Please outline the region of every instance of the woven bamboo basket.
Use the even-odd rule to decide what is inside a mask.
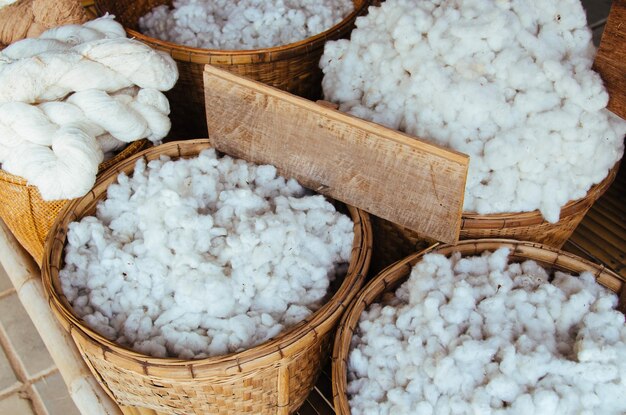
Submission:
[[[483,215],[469,212],[463,212],[460,234],[460,240],[487,238],[508,238],[535,242],[559,248],[567,241],[587,212],[595,202],[610,186],[616,177],[619,166],[619,161],[609,172],[606,178],[599,183],[590,188],[585,197],[568,203],[561,209],[559,222],[555,223],[546,222],[538,210],[530,212],[490,214]],[[388,265],[417,251],[424,249],[435,242],[409,229],[377,217],[372,217],[372,222],[375,238],[374,252],[372,263],[372,271],[376,272],[381,270]]]
[[[95,6],[99,15],[109,12],[126,28],[129,37],[133,37],[159,50],[167,52],[177,61],[179,72],[179,79],[175,87],[166,94],[172,106],[172,130],[170,138],[207,137],[203,79],[203,68],[205,64],[210,64],[310,99],[318,99],[321,95],[321,85],[322,73],[318,66],[326,41],[347,37],[352,30],[356,17],[365,13],[369,4],[369,0],[353,0],[355,9],[339,23],[326,31],[296,43],[276,47],[250,50],[219,50],[188,47],[146,36],[138,31],[138,20],[154,7],[165,4],[172,5],[172,0],[95,0]]]
[[[62,208],[67,204],[69,200],[44,201],[36,187],[28,185],[26,180],[0,169],[0,216],[16,238],[35,260],[40,267],[44,250],[44,244],[49,231]],[[100,164],[98,169],[99,173],[116,163],[146,148],[151,144],[148,140],[140,140],[132,143],[112,158]]]
[[[61,290],[58,275],[63,265],[63,254],[68,223],[94,213],[97,203],[106,196],[106,187],[115,181],[119,172],[131,173],[137,159],[153,160],[165,155],[175,158],[196,156],[202,149],[211,147],[208,139],[168,143],[142,152],[118,164],[100,177],[91,193],[70,203],[55,223],[47,241],[42,270],[43,283],[52,308],[59,321],[68,330],[89,367],[107,392],[120,405],[153,409],[165,414],[285,414],[293,412],[302,404],[314,385],[325,359],[329,354],[334,330],[343,310],[361,287],[369,266],[372,238],[368,214],[349,206],[345,207],[354,222],[355,234],[349,267],[345,277],[337,279],[331,287],[328,301],[313,315],[267,342],[242,352],[192,361],[169,358],[152,358],[115,344],[92,330],[80,319],[76,317]]]
[[[456,245],[434,245],[421,252],[415,253],[387,267],[365,286],[350,305],[340,322],[334,344],[332,363],[333,394],[335,409],[339,415],[347,415],[351,414],[347,394],[347,364],[352,336],[363,311],[373,303],[380,302],[384,294],[392,293],[407,280],[413,267],[427,253],[434,252],[449,256],[455,252],[459,252],[464,256],[480,255],[483,251],[493,251],[502,247],[508,247],[511,251],[509,258],[511,262],[521,262],[530,259],[535,261],[548,270],[557,270],[574,274],[589,271],[595,275],[597,281],[620,296],[618,309],[624,313],[626,309],[626,283],[620,276],[603,266],[595,264],[567,252],[537,243],[502,239],[465,240]]]

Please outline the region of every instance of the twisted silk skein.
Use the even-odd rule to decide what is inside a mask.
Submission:
[[[98,166],[103,159],[103,152],[116,151],[128,143],[145,137],[158,144],[170,130],[169,103],[161,91],[171,89],[179,76],[176,65],[169,55],[152,49],[142,43],[126,38],[124,28],[109,15],[81,25],[69,25],[50,29],[37,38],[19,41],[0,52],[0,162],[5,171],[23,177],[31,184],[37,186],[44,200],[74,198],[86,194],[94,184]]]

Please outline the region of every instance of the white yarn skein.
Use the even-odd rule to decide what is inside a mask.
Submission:
[[[178,79],[178,73],[176,63],[167,53],[153,49],[144,43],[132,39],[122,38],[108,39],[85,43],[77,46],[73,50],[86,58],[99,63],[123,75],[134,84],[142,88],[152,88],[160,90],[168,90],[172,88]]]
[[[45,52],[33,57],[16,60],[0,66],[0,102],[20,101],[32,103],[62,99],[72,92],[90,89],[98,89],[109,92],[136,85],[143,88],[153,88],[159,90],[168,90],[172,88],[178,77],[176,65],[169,55],[152,49],[148,46],[130,39],[106,39],[79,45],[65,52]]]
[[[112,155],[125,147],[127,143],[119,140],[109,134],[103,134],[96,137],[98,143],[104,154],[104,158],[105,160],[109,159]]]
[[[120,91],[112,96],[103,91],[89,90],[75,93],[64,102],[47,102],[35,106],[20,102],[0,103],[0,144],[11,147],[22,141],[28,141],[36,144],[50,146],[54,135],[60,126],[72,124],[80,124],[90,136],[95,137],[109,133],[112,137],[105,140],[108,144],[105,153],[120,145],[119,141],[128,143],[145,137],[156,143],[168,134],[171,124],[168,116],[170,107],[166,97],[159,91],[151,89],[137,90],[132,88]]]
[[[158,141],[164,137],[169,131],[171,124],[168,116],[170,107],[162,108],[162,99],[167,100],[159,90],[142,90],[135,96],[124,94],[109,96],[106,92],[98,90],[88,90],[73,94],[65,102],[72,104],[81,109],[87,118],[119,140],[126,142],[131,142],[145,137],[154,142]],[[154,99],[156,106],[152,105],[152,101],[144,97],[160,96]],[[150,91],[143,94],[142,91]]]
[[[69,50],[73,47],[72,45],[58,40],[52,39],[26,38],[6,47],[1,53],[6,60],[5,64],[9,63],[13,60],[36,56],[45,52],[65,52]]]
[[[48,118],[40,109],[35,106],[20,102],[9,102],[11,103],[0,104],[0,143],[10,146],[12,141],[28,141],[38,145],[50,146],[52,143],[52,138],[59,128],[50,122]]]
[[[74,105],[59,101],[52,101],[50,102],[45,102],[36,106],[38,108],[44,113],[50,123],[56,124],[57,128],[59,126],[72,124],[81,124],[85,130],[90,136],[97,137],[107,132],[102,127],[88,119],[83,111],[78,107]],[[20,137],[23,139],[27,139],[27,137]]]
[[[90,136],[95,137],[100,147],[104,153],[116,152],[126,146],[126,142],[117,139],[109,134],[100,126],[93,122],[89,121],[82,110],[74,105],[65,102],[54,101],[42,103],[37,106],[42,110],[52,123],[59,125],[66,125],[72,123],[80,123],[85,129]],[[0,163],[3,158],[0,155]],[[0,137],[3,135],[0,131]]]
[[[104,34],[106,38],[121,38],[126,37],[126,32],[121,24],[114,20],[116,16],[107,13],[101,17],[87,22],[81,25],[84,27],[96,30]],[[50,29],[49,31],[43,33],[48,33],[54,29]]]
[[[14,43],[8,46],[2,51],[2,55],[11,59],[20,59],[35,56],[45,51],[65,51],[70,49],[77,44],[103,39],[125,38],[126,34],[122,25],[115,21],[113,16],[108,14],[100,18],[85,23],[81,25],[75,24],[66,25],[48,29],[36,38],[27,38]]]
[[[52,139],[52,148],[24,141],[8,155],[3,163],[3,169],[26,179],[30,185],[37,186],[44,201],[79,197],[87,193],[92,187],[95,182],[98,166],[103,158],[103,154],[95,139],[84,131],[84,127],[79,124],[61,126]]]
[[[107,16],[86,23],[82,25],[74,24],[61,26],[50,29],[44,32],[37,38],[27,38],[14,43],[1,51],[4,56],[14,60],[36,56],[44,52],[66,52],[76,45],[88,42],[104,39],[125,38],[125,32],[122,26],[114,20],[112,16]]]
[[[62,99],[73,92],[91,89],[98,89],[109,92],[136,85],[143,88],[151,88],[159,90],[170,90],[179,78],[175,61],[166,53],[154,50],[141,42],[123,37],[114,37],[123,32],[123,28],[109,17],[105,17],[102,22],[94,22],[88,27],[74,25],[45,32],[50,38],[26,39],[15,43],[0,53],[0,102],[18,101],[32,103]],[[108,32],[98,35],[98,28]],[[75,43],[85,39],[95,39],[80,43]]]
[[[70,25],[49,29],[38,38],[19,41],[0,52],[0,163],[7,172],[23,177],[32,185],[37,186],[44,200],[75,198],[86,194],[94,184],[99,164],[103,159],[103,152],[112,152],[132,141],[146,137],[157,144],[168,133],[171,126],[169,101],[160,91],[171,89],[179,77],[176,64],[169,55],[152,49],[143,43],[127,38],[122,26],[109,15],[80,25]]]

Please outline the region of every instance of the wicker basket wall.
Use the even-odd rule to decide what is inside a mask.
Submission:
[[[609,172],[605,179],[591,188],[585,197],[568,203],[561,209],[559,222],[553,224],[545,221],[539,211],[480,215],[463,211],[460,235],[460,240],[486,238],[504,238],[531,241],[559,248],[567,241],[587,212],[595,202],[610,186],[616,177],[619,166],[619,161]],[[416,232],[377,217],[372,217],[372,222],[375,238],[374,251],[372,263],[372,271],[377,272],[394,262],[409,255],[414,252],[422,250],[436,242],[420,235]]]
[[[35,260],[40,267],[44,250],[44,244],[49,231],[61,209],[69,202],[66,200],[44,201],[36,187],[27,185],[27,181],[20,177],[0,169],[0,216],[16,238]],[[99,165],[99,173],[103,171],[114,164],[148,147],[151,143],[147,140],[140,140],[130,144],[113,158],[104,162]]]
[[[385,293],[391,293],[408,279],[413,266],[427,253],[432,252],[448,255],[458,251],[464,256],[480,255],[483,251],[493,251],[501,247],[509,247],[511,251],[510,260],[514,262],[520,262],[531,259],[548,269],[562,271],[574,274],[578,274],[584,271],[589,271],[593,273],[599,283],[620,295],[619,306],[620,311],[624,312],[626,308],[626,283],[619,275],[601,266],[585,260],[567,252],[536,243],[502,239],[465,240],[456,245],[446,245],[431,247],[421,252],[413,254],[395,263],[384,270],[371,281],[365,287],[354,300],[340,322],[335,340],[332,361],[333,394],[335,409],[339,415],[347,415],[351,413],[347,396],[347,361],[350,349],[351,340],[355,329],[358,325],[360,314],[373,303],[379,302]]]
[[[170,137],[176,138],[195,137],[207,137],[207,132],[203,83],[203,69],[205,64],[210,64],[253,79],[306,98],[315,99],[321,97],[321,85],[322,73],[318,65],[326,41],[347,37],[351,31],[356,17],[365,13],[369,4],[369,0],[353,0],[355,10],[335,26],[322,33],[298,42],[278,47],[250,50],[219,50],[188,47],[146,36],[138,31],[138,19],[156,6],[165,4],[172,5],[172,0],[96,0],[95,5],[99,16],[109,11],[126,29],[129,37],[133,37],[156,49],[168,52],[177,61],[180,77],[175,87],[166,94],[172,106],[171,118],[173,123]]]
[[[108,185],[115,181],[118,172],[131,173],[138,158],[150,160],[167,154],[173,158],[196,156],[202,149],[210,147],[209,140],[191,140],[182,142],[173,142],[144,151],[118,164],[100,177],[91,193],[70,203],[56,222],[47,241],[42,271],[43,283],[54,313],[65,328],[69,331],[91,370],[108,393],[121,405],[150,408],[166,414],[285,414],[295,411],[303,402],[314,385],[325,358],[330,352],[332,335],[343,310],[361,287],[368,269],[371,254],[372,234],[368,215],[356,208],[346,207],[354,222],[355,236],[347,275],[334,282],[329,299],[322,308],[307,319],[268,342],[239,353],[191,361],[168,358],[154,358],[135,352],[109,341],[86,326],[83,321],[75,316],[60,287],[58,274],[63,265],[63,252],[66,241],[66,231],[69,223],[94,212],[96,204],[105,197]]]

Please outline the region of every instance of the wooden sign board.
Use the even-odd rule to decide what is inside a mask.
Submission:
[[[457,243],[460,230],[463,199],[469,159],[466,155],[424,142],[377,124],[365,121],[268,86],[207,65],[204,74],[206,108],[209,137],[215,148],[229,155],[260,164],[273,164],[284,177],[295,178],[306,187],[437,240],[449,243]]]
[[[611,9],[594,62],[594,68],[601,76],[609,94],[609,100],[608,109],[625,120],[626,118],[626,0],[614,0]]]

